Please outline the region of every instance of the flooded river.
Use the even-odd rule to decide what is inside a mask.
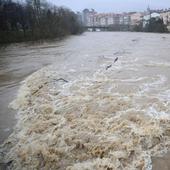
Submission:
[[[0,150],[0,157],[3,161],[4,165],[12,169],[65,169],[69,170],[90,169],[152,169],[151,156],[160,156],[167,152],[170,145],[170,43],[170,35],[166,34],[156,34],[116,32],[101,32],[89,33],[91,32],[78,36],[71,36],[60,41],[47,42],[34,44],[28,43],[14,44],[0,50],[0,142],[5,141]]]

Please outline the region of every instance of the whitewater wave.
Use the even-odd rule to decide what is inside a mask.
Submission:
[[[163,63],[165,62],[150,62],[144,65],[147,67],[159,67],[170,68],[170,63],[169,62]]]
[[[9,105],[18,111],[18,122],[13,133],[5,142],[1,147],[0,151],[1,161],[7,165],[9,169],[52,169],[83,170],[123,169],[127,170],[140,169],[152,170],[151,157],[166,152],[170,144],[170,120],[169,113],[170,103],[164,100],[159,99],[160,95],[160,91],[155,90],[161,88],[167,79],[160,75],[155,75],[155,77],[145,77],[126,79],[113,78],[115,73],[111,70],[107,71],[99,70],[91,76],[79,76],[79,80],[66,73],[63,77],[54,69],[45,68],[33,74],[24,81],[20,89],[16,100]],[[165,92],[162,94],[165,99]],[[150,94],[154,90],[154,95]]]

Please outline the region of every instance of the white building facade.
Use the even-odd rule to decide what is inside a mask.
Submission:
[[[130,16],[131,24],[129,24],[133,26],[138,25],[142,22],[144,14],[140,12],[135,12],[137,13],[132,13]]]
[[[165,11],[160,14],[161,18],[162,18],[164,23],[167,27],[170,32],[170,10],[166,11]]]

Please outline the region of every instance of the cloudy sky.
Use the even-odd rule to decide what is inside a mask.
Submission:
[[[170,8],[170,0],[48,0],[51,2],[57,5],[61,6],[65,6],[70,8],[75,11],[80,11],[84,9],[85,8],[94,8],[96,11],[101,12],[115,12],[134,11],[142,11],[146,9],[149,3],[151,9],[153,9]]]

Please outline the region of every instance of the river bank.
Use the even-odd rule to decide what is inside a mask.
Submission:
[[[118,169],[122,167],[129,169],[140,168],[150,169],[152,167],[151,160],[151,156],[159,156],[168,149],[169,145],[168,141],[169,137],[168,131],[169,127],[169,85],[170,77],[169,72],[170,66],[168,54],[170,38],[168,34],[163,36],[159,34],[123,33],[112,33],[106,32],[102,33],[86,33],[80,36],[74,36],[59,43],[45,44],[36,47],[30,46],[23,47],[19,46],[20,51],[16,50],[19,47],[14,47],[11,51],[12,56],[18,56],[12,66],[19,68],[18,73],[24,70],[35,68],[44,66],[39,61],[53,63],[53,65],[47,66],[41,70],[33,74],[23,82],[16,99],[10,106],[18,110],[18,122],[13,133],[0,150],[7,154],[5,158],[7,162],[14,161],[11,165],[14,169],[17,167],[30,167],[34,168],[45,167],[76,169],[90,168],[93,169],[100,167],[101,169],[105,167]],[[11,54],[8,49],[3,56]],[[113,62],[117,56],[118,60],[114,65]],[[30,164],[30,157],[34,161]],[[112,65],[107,71],[106,68],[110,65]],[[62,81],[62,78],[68,81]],[[25,49],[22,53],[21,49]],[[33,68],[32,63],[35,64]]]

